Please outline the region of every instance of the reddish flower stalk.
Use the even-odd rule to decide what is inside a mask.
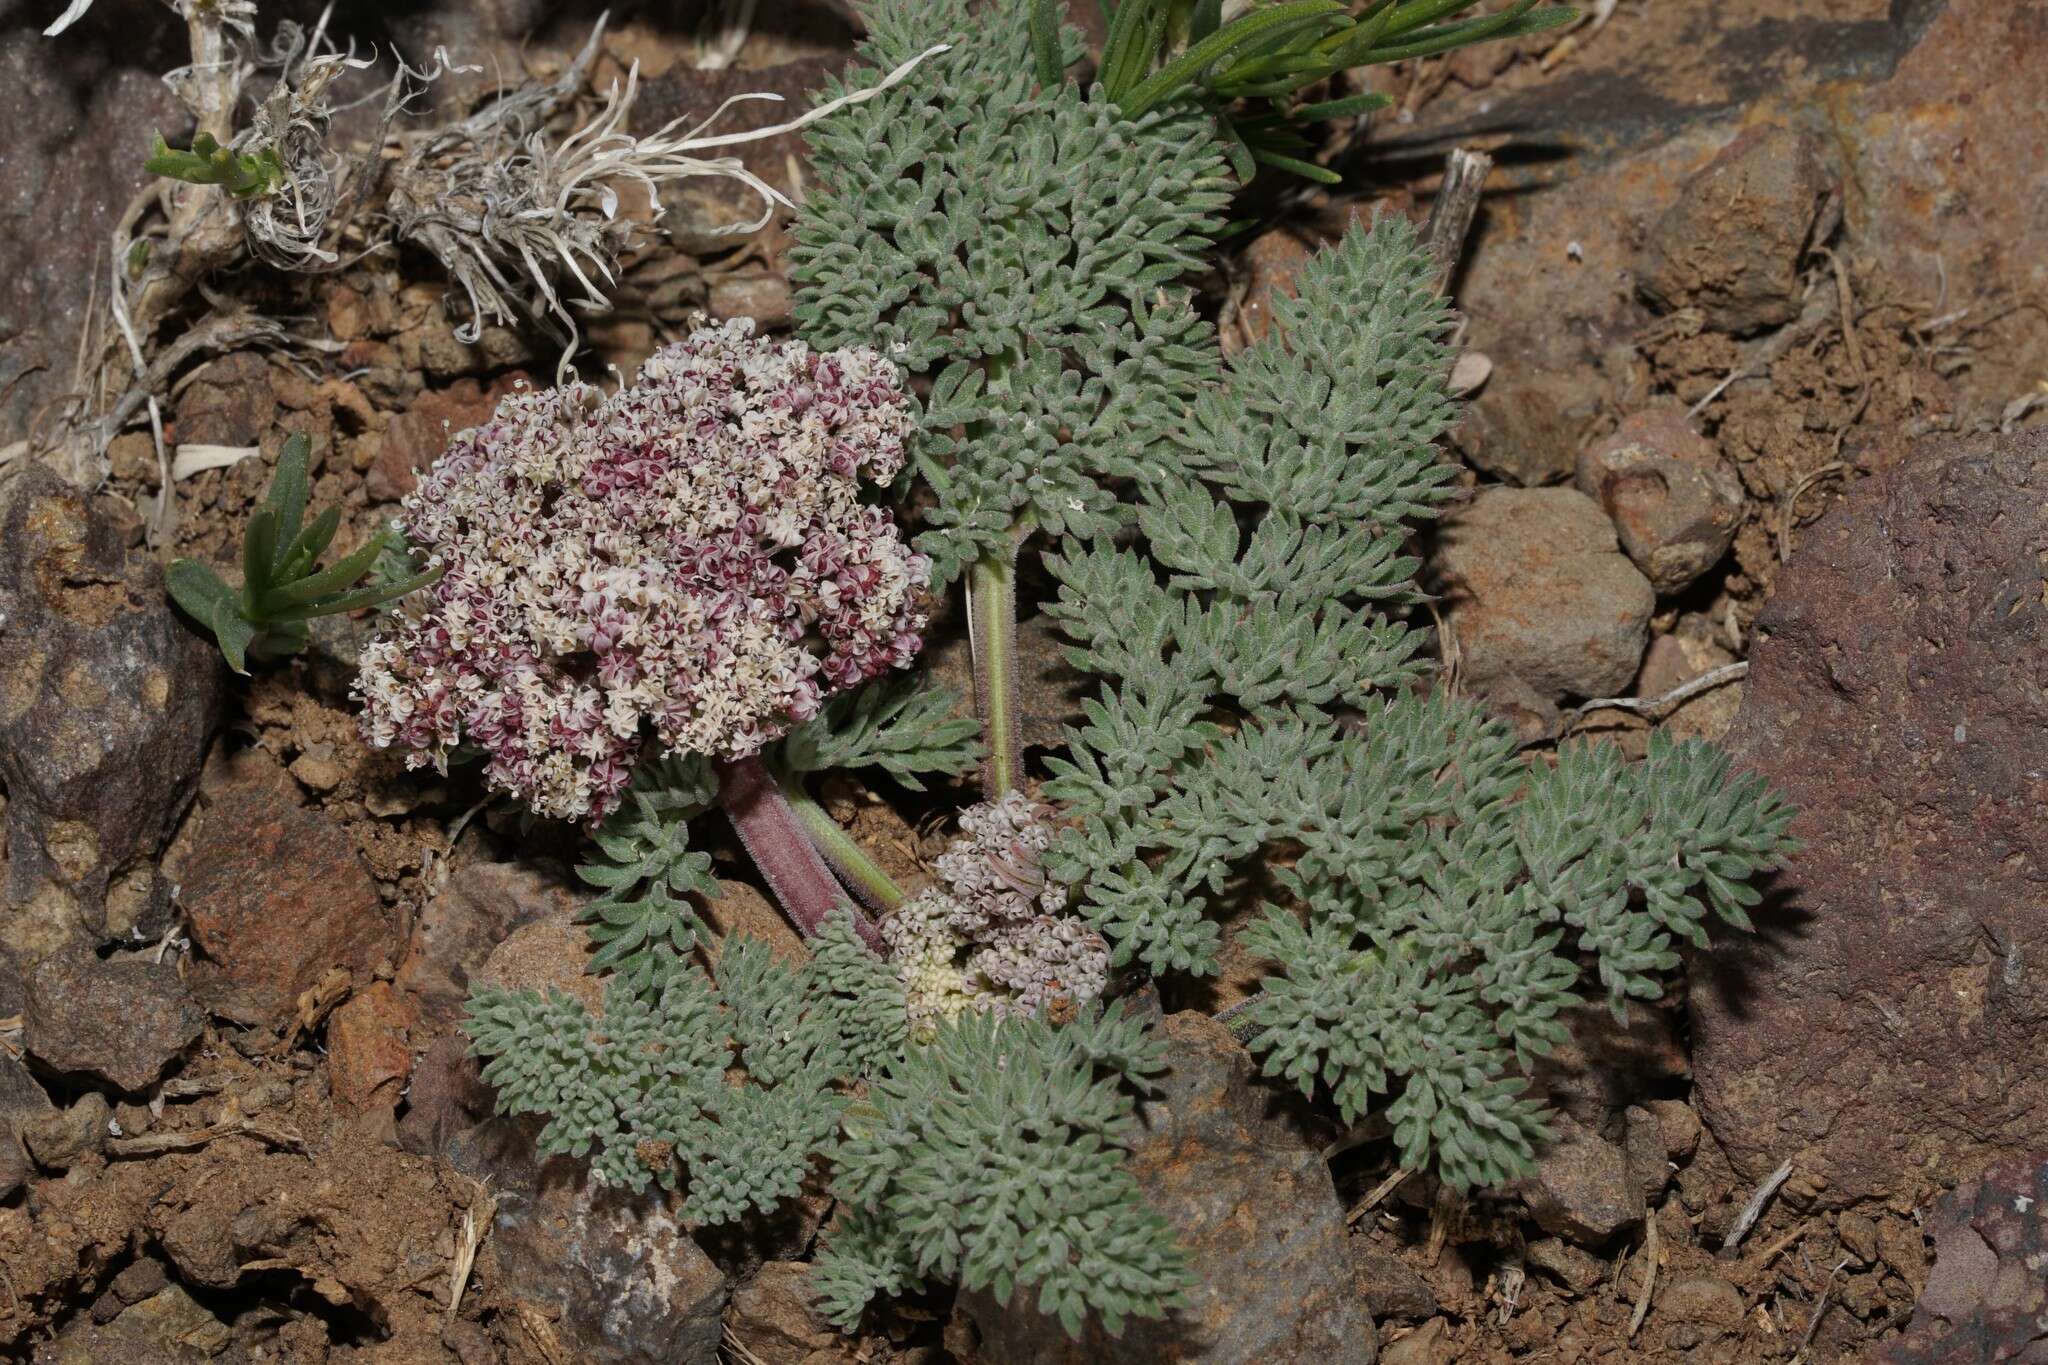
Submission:
[[[828,914],[843,908],[852,916],[857,935],[878,955],[887,957],[887,950],[876,928],[855,905],[803,828],[761,757],[755,756],[716,764],[721,804],[787,917],[807,939],[818,935]]]

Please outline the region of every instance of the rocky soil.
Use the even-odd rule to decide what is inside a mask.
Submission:
[[[1361,213],[1426,213],[1449,146],[1490,150],[1498,165],[1457,277],[1473,400],[1451,443],[1470,493],[1424,544],[1446,684],[1487,698],[1535,749],[1598,734],[1639,751],[1652,728],[1724,740],[1801,802],[1806,854],[1772,889],[1756,938],[1701,958],[1666,998],[1621,1020],[1588,1008],[1541,1080],[1561,1111],[1556,1142],[1524,1185],[1468,1201],[1395,1168],[1384,1130],[1352,1130],[1266,1086],[1211,1013],[1255,989],[1259,964],[1242,961],[1208,990],[1155,1002],[1177,1064],[1146,1118],[1137,1171],[1203,1273],[1178,1318],[1072,1344],[1019,1305],[940,1294],[899,1304],[854,1339],[827,1330],[808,1306],[805,1264],[831,1201],[814,1191],[744,1238],[689,1228],[665,1204],[596,1191],[493,1107],[455,1025],[472,982],[572,982],[580,964],[574,831],[525,824],[464,777],[409,774],[359,743],[347,687],[372,619],[325,620],[304,658],[237,680],[164,599],[161,564],[181,553],[226,563],[287,433],[313,436],[314,504],[343,508],[342,544],[368,534],[458,429],[556,358],[544,339],[495,328],[464,344],[423,261],[372,255],[283,300],[258,273],[233,285],[292,310],[308,348],[231,353],[180,373],[163,405],[166,442],[256,452],[170,482],[146,426],[116,440],[112,480],[88,493],[10,457],[68,391],[104,242],[135,189],[148,130],[182,131],[159,74],[184,60],[173,23],[106,0],[62,41],[38,36],[54,3],[0,14],[0,112],[13,130],[0,212],[0,1252],[0,1354],[40,1362],[1055,1362],[2048,1361],[2048,1106],[2039,1059],[2048,1040],[2047,716],[2048,189],[2034,168],[2048,120],[2048,7],[2008,0],[1624,0],[1575,32],[1372,72],[1395,110],[1329,140],[1343,192],[1263,196],[1202,295],[1231,349],[1257,337],[1307,253]],[[786,233],[712,239],[724,189],[681,198],[592,333],[600,361],[629,368],[700,310],[787,327]],[[659,5],[618,8],[598,79],[641,61],[649,125],[755,88],[799,97],[844,59],[856,27],[838,4],[765,0],[732,68],[708,71]],[[557,67],[594,18],[579,5],[417,5],[359,35],[420,57],[442,42],[489,72]],[[826,803],[893,870],[914,878],[944,840],[927,816],[959,797],[835,784]],[[1078,695],[1039,621],[1023,623],[1027,743],[1052,746]],[[713,848],[730,889],[716,917],[802,952],[727,848]],[[799,191],[801,143],[747,149],[769,181]],[[932,643],[938,672],[965,668],[957,629]],[[450,109],[490,81],[476,72],[433,92]]]

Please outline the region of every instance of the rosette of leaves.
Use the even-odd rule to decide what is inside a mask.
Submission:
[[[230,587],[210,566],[189,558],[174,561],[165,573],[168,590],[181,609],[213,633],[226,661],[237,673],[246,673],[248,661],[266,662],[294,654],[307,646],[309,619],[376,606],[405,595],[439,578],[439,569],[409,573],[395,581],[381,578],[364,585],[389,550],[393,532],[382,528],[355,551],[325,568],[318,567],[340,524],[340,508],[330,508],[306,522],[310,439],[301,432],[285,440],[266,500],[251,516],[243,536],[243,581],[239,588]]]

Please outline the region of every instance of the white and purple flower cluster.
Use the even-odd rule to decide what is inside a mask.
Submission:
[[[364,649],[358,686],[369,743],[406,749],[408,765],[442,767],[459,741],[484,751],[489,782],[550,817],[597,820],[615,806],[648,735],[664,750],[741,758],[817,712],[826,695],[909,663],[919,648],[929,561],[909,548],[886,510],[861,503],[862,481],[888,482],[901,468],[913,419],[894,364],[866,347],[819,354],[800,343],[755,340],[751,321],[736,319],[656,352],[633,384],[609,396],[583,383],[507,396],[490,422],[459,434],[404,504],[404,531],[447,572],[395,630]]]
[[[969,808],[959,818],[963,833],[935,863],[946,888],[930,888],[899,905],[879,926],[907,992],[910,1022],[923,1031],[969,1007],[1002,1015],[1038,1013],[1056,1004],[1077,1005],[1097,997],[1107,984],[1108,950],[1103,939],[1079,920],[1065,913],[1066,891],[1047,882],[1040,863],[1052,836],[1049,810],[1015,791]]]

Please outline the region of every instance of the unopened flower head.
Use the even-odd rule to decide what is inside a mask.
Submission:
[[[643,745],[722,757],[743,757],[817,712],[826,695],[909,663],[919,647],[929,560],[908,548],[888,512],[860,501],[863,482],[885,483],[901,469],[912,416],[894,364],[866,347],[819,354],[800,343],[755,340],[751,322],[737,319],[654,353],[633,385],[609,396],[584,383],[509,395],[490,422],[459,434],[403,506],[408,539],[447,570],[416,611],[364,650],[359,686],[368,741],[405,748],[409,765],[444,765],[458,742],[483,750],[488,781],[549,817],[598,819],[615,806]]]
[[[1108,950],[1101,936],[1064,911],[1065,890],[1046,881],[1040,860],[1051,839],[1050,811],[1013,791],[998,800],[974,805],[960,815],[961,834],[935,862],[946,887],[925,890],[894,910],[879,926],[905,988],[912,1026],[923,1031],[969,1007],[1003,1015],[1038,1013],[1060,1001],[1073,1006],[1097,997],[1107,984]]]

